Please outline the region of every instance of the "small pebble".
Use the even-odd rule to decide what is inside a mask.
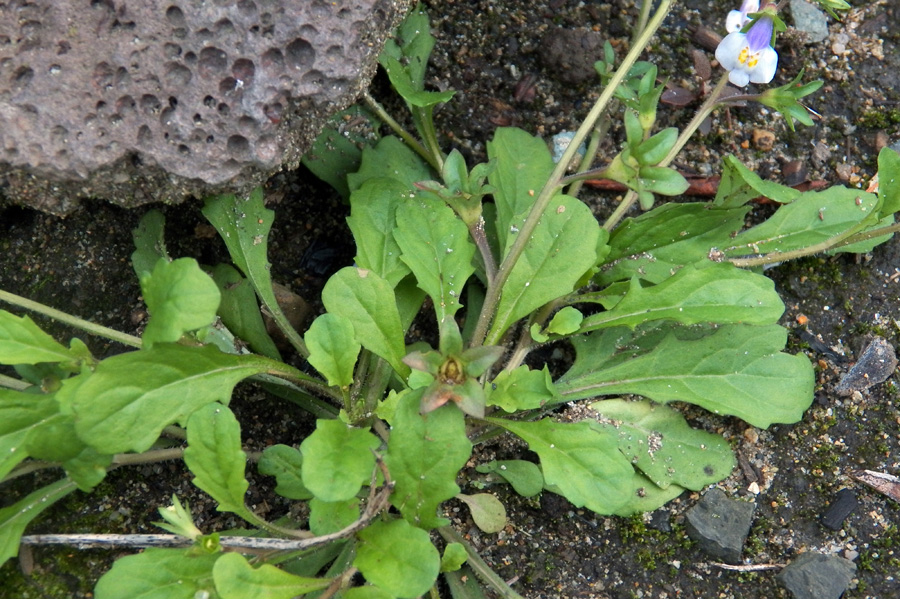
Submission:
[[[776,137],[774,132],[762,129],[754,129],[752,135],[752,143],[757,150],[765,151],[769,151],[773,149]]]

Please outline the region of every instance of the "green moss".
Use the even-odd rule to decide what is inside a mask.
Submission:
[[[878,128],[882,129],[890,127],[892,125],[900,124],[900,109],[891,109],[887,110],[880,108],[869,110],[860,115],[858,119],[859,124],[868,128]]]

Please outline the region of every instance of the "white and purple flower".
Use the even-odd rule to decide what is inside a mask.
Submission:
[[[729,71],[729,82],[741,88],[751,82],[764,84],[771,82],[777,69],[778,55],[772,46],[775,25],[773,17],[768,14],[761,14],[744,34],[740,30],[750,20],[743,11],[745,7],[752,7],[755,0],[746,0],[739,11],[731,11],[746,20],[743,25],[727,35],[718,46],[715,55],[722,67]],[[737,25],[739,18],[731,19],[733,25]]]
[[[748,15],[759,11],[759,0],[743,0],[742,4],[739,10],[734,10],[730,11],[726,18],[726,31],[729,33],[738,32],[751,20]]]

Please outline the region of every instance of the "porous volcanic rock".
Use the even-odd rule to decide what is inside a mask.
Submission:
[[[383,40],[410,3],[406,0],[14,0],[0,3],[0,194],[10,201],[61,214],[73,209],[76,199],[95,195],[129,207],[153,201],[181,202],[185,197],[222,189],[246,190],[283,166],[295,166],[330,114],[352,103],[371,78]]]

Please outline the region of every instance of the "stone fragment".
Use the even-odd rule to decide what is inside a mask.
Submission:
[[[840,557],[813,552],[808,552],[801,555],[782,570],[776,577],[779,583],[789,590],[795,599],[839,599],[849,586],[856,572],[856,565],[852,562]]]
[[[689,536],[697,542],[702,550],[714,558],[732,564],[740,563],[742,548],[749,532],[756,506],[754,503],[730,499],[719,488],[712,488],[703,497],[686,515],[686,529]]]
[[[841,379],[835,387],[834,392],[841,396],[849,396],[855,391],[862,391],[872,386],[883,382],[893,374],[897,367],[898,361],[894,347],[889,342],[882,338],[876,336],[866,347],[862,352],[857,362]]]
[[[809,43],[818,43],[823,41],[828,35],[828,21],[825,13],[805,0],[790,0],[790,6],[795,28],[800,31],[806,34]]]
[[[821,523],[826,527],[835,531],[840,530],[845,520],[859,504],[855,494],[851,489],[845,488],[839,491],[826,511],[821,515]]]
[[[0,3],[0,187],[8,200],[61,214],[73,209],[77,199],[96,195],[128,207],[154,201],[180,202],[190,194],[202,195],[218,189],[247,190],[283,166],[294,167],[330,115],[353,102],[370,79],[385,38],[408,4],[403,0],[93,0],[36,0]]]

